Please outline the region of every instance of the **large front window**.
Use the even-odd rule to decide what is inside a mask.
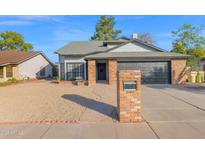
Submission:
[[[82,63],[68,63],[67,66],[67,80],[83,80],[84,78],[84,64]]]

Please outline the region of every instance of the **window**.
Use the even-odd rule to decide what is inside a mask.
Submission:
[[[40,70],[40,76],[43,77],[45,76],[45,67],[41,67]]]
[[[8,65],[10,66],[6,66],[6,76],[7,78],[11,78],[13,76],[12,67],[13,66]]]
[[[3,78],[3,67],[0,67],[0,78]]]
[[[80,80],[84,79],[84,64],[82,63],[70,63],[68,64],[67,65],[67,80]]]

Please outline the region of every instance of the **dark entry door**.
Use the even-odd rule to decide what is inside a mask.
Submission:
[[[99,63],[97,64],[98,76],[98,80],[106,80],[106,64],[104,63]]]

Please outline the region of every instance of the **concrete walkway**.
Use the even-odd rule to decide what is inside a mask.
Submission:
[[[140,138],[138,139],[145,138],[157,138],[150,128],[146,125],[146,123],[135,124],[131,124],[109,123],[105,123],[101,122],[103,123],[93,123],[71,124],[31,124],[23,125],[25,124],[17,125],[1,125],[0,128],[0,138],[19,138],[30,139],[49,138],[53,139],[53,138],[57,139],[64,138],[80,139],[80,138],[84,139],[85,138],[89,139],[96,138],[106,138],[110,139],[115,138]]]

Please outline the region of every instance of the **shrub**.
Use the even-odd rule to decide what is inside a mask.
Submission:
[[[59,81],[61,80],[59,75],[58,77],[57,75],[56,80]]]
[[[5,86],[10,85],[10,83],[6,81],[7,82],[0,82],[0,87],[4,87]]]
[[[73,77],[68,80],[72,81],[76,81],[76,78]]]
[[[0,87],[2,87],[10,85],[14,83],[18,83],[18,80],[14,78],[10,78],[12,79],[8,79],[8,80],[4,82],[0,82]]]
[[[10,78],[12,79],[8,79],[8,82],[15,83],[19,81],[15,78]]]

